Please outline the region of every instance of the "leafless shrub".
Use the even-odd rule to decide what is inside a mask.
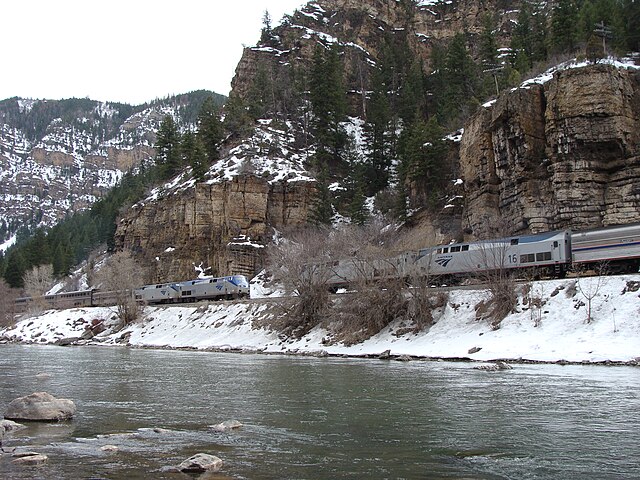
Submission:
[[[329,306],[329,282],[333,274],[333,264],[329,230],[323,227],[309,227],[290,232],[281,240],[270,248],[268,254],[269,268],[275,280],[282,285],[288,298],[277,304],[282,314],[270,319],[271,326],[286,336],[301,337],[321,322],[322,318]]]
[[[608,265],[605,263],[599,263],[598,265],[594,266],[591,272],[579,268],[575,270],[578,277],[576,283],[577,291],[583,296],[586,301],[587,313],[586,323],[591,323],[593,319],[592,312],[592,302],[600,293],[600,291],[605,282],[605,276],[608,271]]]
[[[527,282],[523,285],[521,293],[522,293],[523,303],[529,310],[530,318],[534,325],[536,327],[540,326],[542,319],[542,308],[546,302],[544,299],[544,284],[540,282],[535,282],[529,277]]]
[[[333,339],[348,344],[358,343],[367,339],[379,332],[395,319],[404,318],[407,311],[406,285],[398,268],[394,250],[394,244],[398,237],[396,230],[379,221],[373,221],[362,227],[353,226],[342,229],[335,239],[339,251],[348,253],[348,256],[342,258],[338,275],[345,274],[351,279],[350,286],[354,293],[343,297],[334,306],[329,319],[334,332]]]
[[[486,311],[484,318],[491,318],[491,326],[495,329],[499,328],[501,322],[504,318],[515,310],[518,299],[516,292],[516,283],[509,265],[518,262],[509,240],[503,240],[509,232],[508,226],[494,220],[490,230],[496,233],[498,240],[490,240],[481,243],[473,263],[482,267],[477,274],[481,281],[486,284],[491,296],[486,302]]]
[[[139,317],[143,307],[135,300],[133,292],[134,289],[144,284],[144,274],[143,270],[130,253],[126,251],[121,251],[112,255],[98,273],[98,278],[103,290],[115,292],[117,314],[123,326],[125,326],[136,321]]]

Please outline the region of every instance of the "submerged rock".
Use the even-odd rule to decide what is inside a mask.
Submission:
[[[7,434],[19,430],[26,428],[24,425],[15,422],[7,419],[3,419],[5,420],[0,420],[0,440]]]
[[[513,368],[510,365],[505,362],[501,361],[498,361],[493,364],[489,365],[482,365],[474,367],[474,369],[488,371],[492,371],[509,370]]]
[[[211,425],[210,428],[217,431],[226,431],[234,429],[237,429],[243,426],[243,424],[236,420],[229,420],[223,422],[216,425]]]
[[[48,458],[46,455],[35,452],[29,452],[25,452],[15,453],[12,455],[14,458],[12,462],[16,464],[31,465],[39,465],[47,462]]]
[[[5,418],[11,420],[34,421],[61,421],[71,419],[75,413],[76,409],[74,402],[67,399],[58,399],[45,392],[37,392],[30,395],[18,398],[9,403],[4,414]]]
[[[212,455],[201,453],[199,453],[182,462],[178,467],[181,472],[188,473],[201,473],[206,471],[213,472],[219,471],[223,464],[223,461],[218,457]]]

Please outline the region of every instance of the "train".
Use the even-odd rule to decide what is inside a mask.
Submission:
[[[507,237],[496,239],[471,242],[461,242],[430,247],[408,252],[371,262],[363,262],[355,258],[345,258],[331,262],[324,270],[329,272],[327,285],[334,291],[351,285],[362,277],[384,280],[407,279],[418,277],[439,279],[441,283],[455,284],[466,278],[494,271],[527,271],[538,277],[562,277],[572,270],[597,268],[606,263],[608,273],[625,273],[638,272],[640,268],[640,223],[626,225],[600,228],[576,232],[565,230]],[[250,283],[243,274],[230,276],[146,285],[135,289],[132,293],[137,301],[146,304],[172,304],[205,300],[250,298]],[[52,308],[60,309],[78,307],[115,305],[117,292],[104,292],[91,289],[43,296],[44,303]],[[17,311],[25,311],[32,300],[29,296],[16,301]]]
[[[348,287],[360,278],[379,280],[426,278],[436,280],[440,283],[457,284],[470,277],[503,271],[527,273],[536,278],[561,278],[571,271],[597,269],[606,264],[607,273],[625,273],[638,272],[640,267],[640,223],[601,228],[577,232],[564,230],[478,241],[439,245],[371,261],[363,261],[354,257],[338,260],[328,266],[328,286],[333,291]]]
[[[243,275],[230,275],[230,276],[211,278],[202,278],[180,282],[146,285],[133,290],[132,294],[138,302],[150,305],[195,302],[206,300],[215,300],[248,298],[250,294],[250,287],[247,278]],[[43,304],[55,309],[61,309],[81,307],[108,306],[116,304],[119,292],[101,291],[94,289],[85,290],[46,295],[41,298]],[[34,300],[30,297],[23,297],[16,300],[16,310],[21,312],[27,310],[29,306]]]

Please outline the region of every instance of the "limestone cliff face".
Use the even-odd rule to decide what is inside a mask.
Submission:
[[[266,179],[251,175],[240,175],[231,180],[213,184],[199,183],[192,188],[171,192],[162,199],[141,203],[133,207],[123,218],[118,226],[116,238],[116,247],[130,250],[137,254],[142,263],[151,268],[152,281],[162,281],[193,278],[197,275],[196,268],[206,269],[206,273],[214,275],[243,274],[251,277],[262,267],[264,259],[264,247],[271,238],[274,229],[281,229],[306,221],[314,190],[312,184],[305,182],[287,182],[269,183]]]
[[[467,123],[460,147],[460,169],[465,182],[466,206],[466,225],[474,236],[491,236],[491,226],[504,221],[509,229],[519,232],[530,232],[567,228],[579,229],[640,221],[640,159],[639,154],[640,76],[637,70],[599,64],[557,71],[551,80],[542,84],[534,84],[502,95],[492,106],[484,108]]]

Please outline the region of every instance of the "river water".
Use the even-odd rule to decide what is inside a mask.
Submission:
[[[640,479],[640,369],[632,367],[515,365],[513,370],[490,372],[473,369],[474,364],[418,361],[406,363],[375,360],[339,359],[97,347],[67,347],[0,345],[0,410],[13,399],[40,390],[76,402],[77,416],[70,423],[34,424],[4,440],[5,450],[26,449],[44,453],[50,458],[43,467],[14,466],[8,453],[0,456],[0,479],[141,478],[190,478],[165,469],[199,452],[215,454],[226,462],[221,473],[204,478],[287,479],[383,478],[434,479]],[[208,426],[233,419],[243,422],[243,428],[228,432],[216,432]],[[119,450],[108,453],[100,447],[115,444]]]

